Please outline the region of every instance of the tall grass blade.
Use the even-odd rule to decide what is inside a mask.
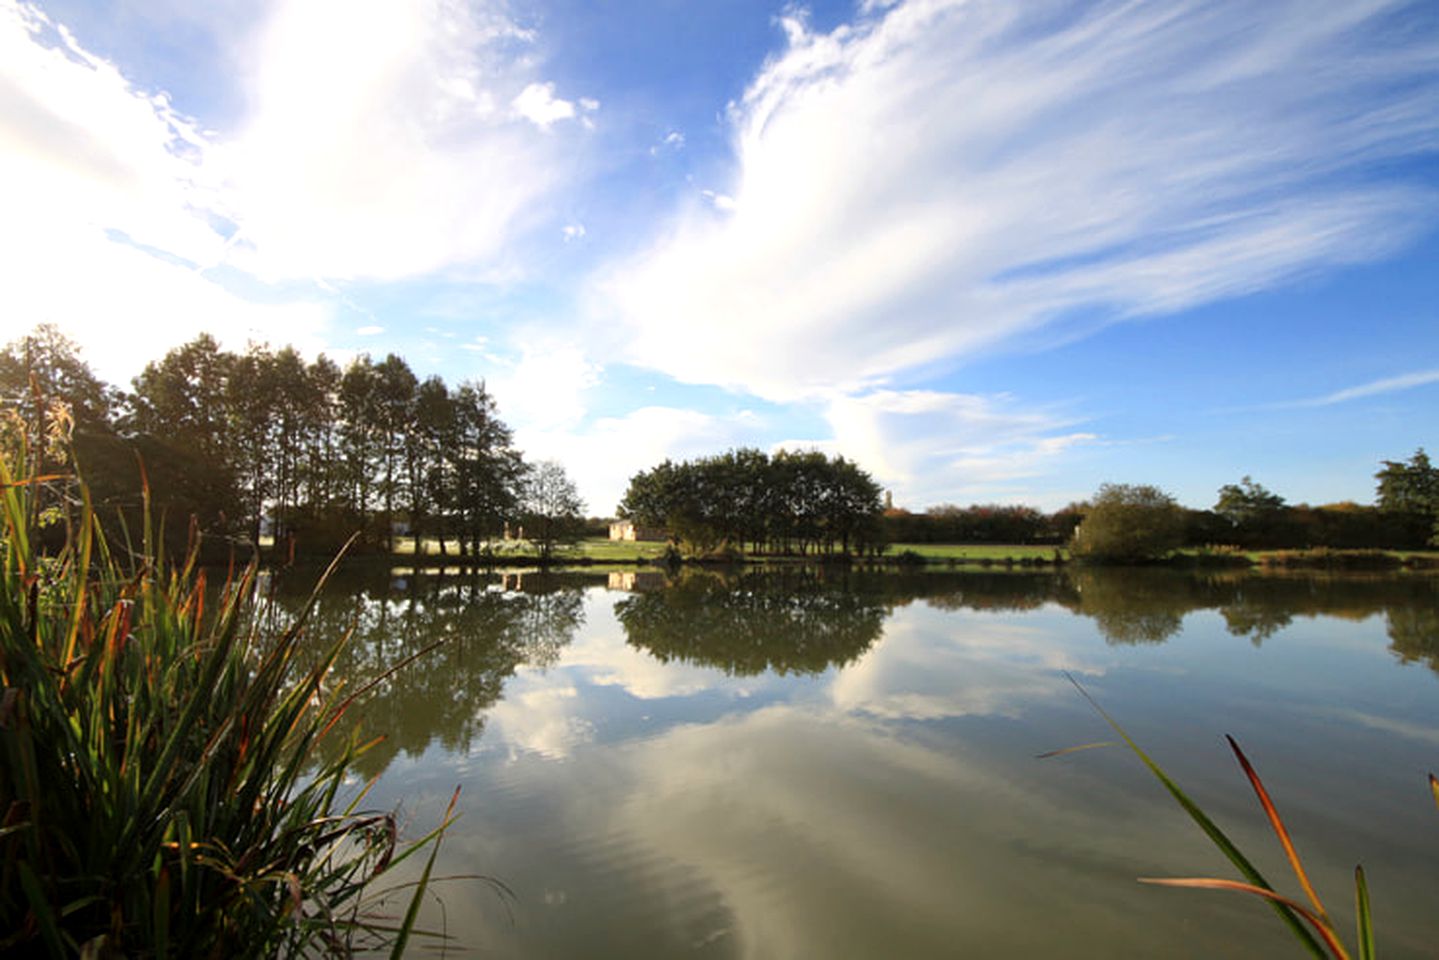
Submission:
[[[1203,811],[1129,735],[1125,729],[1105,710],[1071,674],[1065,672],[1065,676],[1142,762],[1212,842],[1249,881],[1251,885],[1273,893],[1273,888],[1239,849]],[[1304,925],[1299,916],[1282,899],[1266,898],[1271,906],[1297,939],[1317,958],[1325,958],[1325,950]]]
[[[413,893],[390,955],[391,960],[402,960],[405,948],[417,919],[421,904],[430,879],[439,848],[438,841],[432,845],[420,879]],[[457,787],[452,795],[444,817],[438,830],[442,832],[453,822],[455,809],[461,790]]]
[[[1356,866],[1355,871],[1357,942],[1360,960],[1375,960],[1375,945],[1370,902],[1366,879],[1362,866]]]
[[[38,926],[42,937],[52,956],[60,957],[66,954],[61,936],[53,910],[38,878],[27,862],[18,862],[19,879],[30,908],[28,917]]]
[[[1435,800],[1436,807],[1439,807],[1439,778],[1430,772],[1429,777],[1429,785]]]
[[[1284,907],[1311,925],[1322,940],[1333,960],[1350,960],[1350,955],[1328,924],[1297,901],[1284,896],[1269,888],[1243,882],[1219,878],[1139,878],[1139,882],[1154,885],[1183,888],[1227,890],[1248,893]]]
[[[1314,909],[1315,914],[1322,919],[1326,927],[1332,928],[1332,923],[1306,873],[1288,832],[1267,790],[1247,757],[1232,736],[1226,734],[1226,739],[1250,783],[1282,847],[1294,873]]]

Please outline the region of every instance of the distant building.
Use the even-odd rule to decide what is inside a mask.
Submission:
[[[618,520],[609,525],[609,539],[613,541],[662,541],[668,538],[665,531],[655,528],[639,526],[630,520]]]

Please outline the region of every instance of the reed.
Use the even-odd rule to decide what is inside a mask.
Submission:
[[[1225,738],[1250,784],[1303,893],[1304,901],[1280,893],[1264,878],[1238,847],[1132,738],[1074,677],[1066,673],[1068,679],[1215,845],[1241,873],[1244,880],[1210,877],[1137,878],[1141,883],[1173,887],[1242,892],[1266,901],[1304,949],[1320,960],[1375,960],[1375,940],[1369,894],[1363,866],[1356,866],[1354,876],[1356,927],[1353,950],[1347,946],[1310,880],[1284,822],[1260,776],[1233,737]],[[1116,745],[1112,742],[1079,745],[1040,755],[1046,759],[1092,748]],[[1439,778],[1429,774],[1429,786],[1439,807]]]
[[[123,956],[186,957],[333,956],[379,948],[398,956],[409,936],[439,840],[454,816],[454,802],[439,826],[415,842],[401,843],[393,814],[361,810],[369,786],[355,783],[350,764],[370,746],[353,739],[334,761],[322,762],[314,747],[359,695],[330,680],[330,668],[345,641],[338,641],[303,670],[295,664],[313,601],[277,636],[263,628],[267,614],[256,594],[256,567],[231,568],[215,591],[191,551],[176,563],[167,562],[147,509],[138,541],[113,547],[102,532],[82,486],[70,485],[75,508],[64,511],[68,534],[63,550],[43,557],[35,546],[41,477],[15,478],[0,461],[0,819],[0,954],[88,958]],[[398,918],[381,912],[379,897],[396,892],[392,871],[406,859],[429,851],[421,882],[402,888],[411,908]]]

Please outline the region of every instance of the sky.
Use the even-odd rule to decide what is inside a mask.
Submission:
[[[339,359],[399,353],[419,375],[485,382],[530,460],[559,459],[596,515],[611,514],[630,476],[666,458],[692,458],[737,446],[815,448],[854,459],[910,510],[945,503],[1027,503],[1053,510],[1110,482],[1154,483],[1196,508],[1245,474],[1293,502],[1372,501],[1379,462],[1439,446],[1439,8],[1429,2],[875,0],[797,5],[769,0],[52,0],[0,0],[0,342],[51,322],[77,340],[93,370],[116,386],[204,330],[234,350],[258,341]]]

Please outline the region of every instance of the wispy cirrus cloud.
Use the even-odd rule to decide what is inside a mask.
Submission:
[[[1321,396],[1267,405],[1265,409],[1284,409],[1324,407],[1351,401],[1413,389],[1439,382],[1439,368],[1389,377],[1338,390]]]
[[[730,199],[720,211],[698,203],[680,213],[648,250],[608,271],[597,283],[602,297],[630,330],[628,358],[687,381],[721,384],[779,401],[871,389],[915,368],[952,363],[1023,333],[1069,335],[1076,314],[1088,324],[1168,312],[1277,285],[1303,272],[1382,256],[1431,228],[1437,198],[1422,182],[1394,174],[1394,164],[1439,148],[1439,41],[1432,32],[1404,29],[1417,4],[1386,0],[1317,7],[1303,2],[1016,4],[994,0],[912,0],[868,7],[855,22],[819,34],[797,14],[784,19],[788,48],[767,63],[732,110],[734,182],[710,186]],[[1390,165],[1383,179],[1368,174],[1379,163]]]

